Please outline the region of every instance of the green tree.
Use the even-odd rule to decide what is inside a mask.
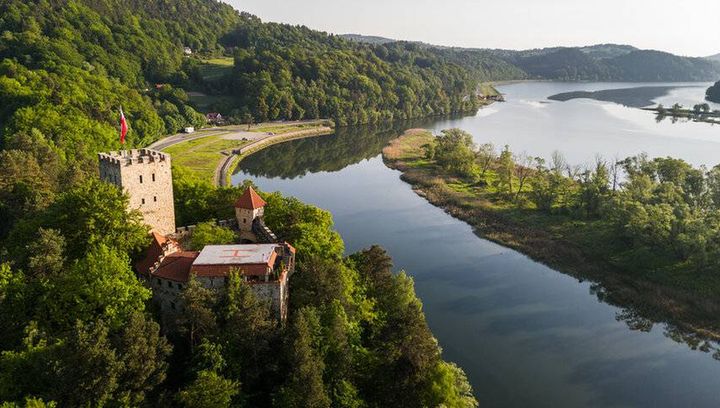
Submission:
[[[719,81],[709,88],[708,89],[706,93],[706,99],[711,102],[720,103],[720,81]]]
[[[103,319],[113,328],[118,328],[125,324],[136,311],[143,311],[145,303],[151,296],[151,292],[139,282],[130,267],[128,255],[102,245],[90,251],[85,258],[76,261],[57,281],[50,289],[49,294],[53,300],[43,304],[51,318],[49,323],[64,326],[72,325],[76,319],[83,321],[92,321],[99,317]]]
[[[435,140],[435,150],[434,157],[437,163],[445,169],[460,176],[472,178],[476,176],[477,172],[476,157],[476,148],[471,135],[464,131],[459,129],[448,129],[442,131],[441,135],[437,136]]]
[[[65,249],[65,238],[56,230],[40,228],[38,231],[38,237],[27,246],[29,255],[28,264],[28,270],[33,278],[49,278],[59,273],[62,269],[65,263],[65,259],[64,255]]]
[[[146,400],[146,396],[160,386],[165,379],[168,366],[167,359],[170,355],[171,347],[168,342],[160,333],[160,326],[142,312],[135,312],[129,319],[126,325],[119,334],[115,336],[114,343],[118,352],[118,358],[122,365],[122,369],[118,379],[118,401],[127,406],[141,406]]]
[[[285,197],[278,193],[273,193],[265,196],[268,205],[265,209],[265,220],[270,228],[279,236],[291,243],[297,250],[297,255],[299,259],[315,255],[339,259],[344,251],[342,239],[333,228],[332,214],[317,207],[305,204],[293,197]]]
[[[181,406],[189,408],[226,408],[231,406],[232,399],[239,393],[240,384],[225,378],[214,371],[204,370],[199,372],[196,379],[190,384],[179,392],[177,396],[177,400]]]
[[[27,259],[26,250],[18,245],[24,242],[30,242],[40,227],[57,230],[65,238],[66,246],[65,254],[69,260],[75,260],[85,255],[89,248],[104,246],[125,253],[139,253],[148,243],[148,227],[143,225],[140,213],[136,211],[128,211],[128,199],[116,186],[97,180],[91,180],[73,187],[64,193],[40,215],[31,217],[18,224],[11,234],[8,243],[18,259]]]
[[[271,316],[269,304],[257,298],[248,283],[244,282],[240,274],[233,272],[230,276],[228,283],[220,300],[220,326],[218,338],[222,341],[224,353],[227,357],[228,372],[231,378],[238,379],[247,386],[249,398],[257,404],[261,403],[256,399],[268,396],[274,385],[274,380],[278,375],[277,349],[279,345],[279,330],[277,320]]]
[[[194,349],[200,342],[204,338],[214,333],[217,327],[217,319],[213,309],[216,302],[216,295],[212,290],[204,287],[200,281],[193,275],[181,294],[179,299],[180,309],[181,309],[176,318],[176,324],[179,332],[184,335],[192,353]]]
[[[325,366],[316,349],[317,334],[320,329],[320,322],[315,310],[311,308],[304,308],[296,312],[288,338],[289,343],[287,353],[291,374],[279,392],[274,405],[279,407],[298,408],[304,407],[313,408],[330,407],[331,400],[328,395],[323,382],[323,373]]]
[[[497,156],[494,145],[491,143],[486,143],[479,146],[476,155],[476,161],[480,169],[480,176],[484,178],[487,172],[487,171],[497,158]]]
[[[498,159],[498,167],[497,174],[498,172],[497,187],[499,192],[503,192],[507,194],[512,194],[513,190],[513,176],[515,169],[515,164],[512,153],[507,145],[503,148]]]
[[[235,242],[235,233],[229,228],[219,226],[212,222],[204,222],[196,225],[192,232],[189,244],[189,249],[199,251],[207,245],[213,245],[230,244]]]

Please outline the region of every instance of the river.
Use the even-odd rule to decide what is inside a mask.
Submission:
[[[700,166],[720,163],[720,127],[701,123],[657,123],[651,113],[610,103],[582,99],[565,102],[547,102],[546,97],[561,92],[618,88],[637,85],[598,83],[541,83],[510,84],[500,88],[509,102],[489,106],[471,117],[397,124],[382,129],[372,128],[340,129],[335,136],[294,141],[266,149],[246,159],[233,178],[234,183],[251,178],[262,190],[283,192],[331,211],[349,253],[379,243],[391,253],[397,269],[403,269],[413,276],[431,329],[439,341],[446,359],[456,362],[466,371],[482,407],[716,407],[720,405],[720,363],[710,355],[673,340],[663,324],[655,324],[650,332],[633,330],[624,322],[622,309],[600,301],[591,282],[582,282],[538,263],[517,252],[477,237],[468,225],[453,218],[415,194],[399,177],[400,173],[385,167],[380,156],[381,147],[405,128],[419,126],[439,130],[456,126],[471,132],[479,143],[509,144],[514,151],[549,156],[555,149],[563,152],[572,164],[590,163],[598,153],[611,159],[646,152],[651,156],[673,155]],[[704,88],[691,83],[682,85],[657,100],[667,106],[679,101],[687,106],[701,101]]]

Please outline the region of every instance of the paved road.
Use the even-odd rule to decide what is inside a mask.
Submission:
[[[214,178],[215,185],[222,186],[226,186],[228,179],[228,172],[232,170],[234,162],[239,157],[245,154],[259,149],[263,146],[267,146],[286,141],[302,138],[326,135],[332,134],[334,132],[332,128],[328,127],[322,127],[315,129],[310,129],[274,135],[265,133],[261,134],[263,136],[256,139],[238,149],[222,152],[228,156],[220,162],[216,168]]]
[[[226,185],[227,175],[235,160],[240,156],[265,146],[292,139],[330,134],[334,131],[329,127],[321,127],[280,134],[275,134],[263,132],[254,132],[246,131],[244,126],[227,126],[200,130],[192,134],[180,133],[166,137],[151,144],[147,148],[158,150],[163,150],[176,144],[213,136],[222,136],[223,139],[238,140],[246,139],[250,142],[238,149],[231,149],[220,152],[227,156],[216,167],[214,178],[214,183],[221,186]],[[281,123],[287,125],[315,122],[313,121],[290,121]],[[273,125],[273,123],[261,125]]]
[[[166,137],[153,143],[146,148],[157,150],[162,150],[179,143],[214,136],[223,135],[224,138],[231,139],[240,139],[244,138],[251,140],[261,137],[267,136],[267,133],[249,132],[238,129],[228,128],[212,128],[208,129],[204,129],[195,133],[188,134],[184,133],[180,133]]]

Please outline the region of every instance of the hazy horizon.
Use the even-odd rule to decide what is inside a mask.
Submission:
[[[520,0],[490,3],[468,0],[448,0],[441,4],[430,0],[399,0],[393,1],[367,0],[361,3],[347,0],[309,0],[301,2],[290,2],[278,0],[223,0],[239,10],[248,12],[268,21],[307,26],[311,28],[336,34],[358,34],[384,37],[399,40],[420,41],[437,45],[476,48],[526,49],[560,46],[584,46],[610,43],[631,45],[643,49],[655,49],[685,56],[703,57],[720,53],[720,34],[710,28],[716,26],[720,10],[720,1],[703,0],[693,3],[693,7],[682,6],[668,0],[636,0],[632,2],[621,0],[608,0],[600,4],[588,4],[571,0],[540,1],[536,0]]]

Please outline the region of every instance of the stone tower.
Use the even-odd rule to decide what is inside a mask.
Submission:
[[[241,235],[241,239],[252,242],[257,242],[258,238],[255,233],[257,226],[256,220],[261,220],[264,214],[264,207],[266,203],[254,190],[252,187],[248,187],[240,198],[235,202],[235,212],[238,225]]]
[[[175,220],[173,194],[171,164],[170,155],[149,149],[132,149],[134,150],[103,153],[99,153],[99,167],[101,179],[116,185],[123,189],[129,196],[129,208],[139,210],[142,214],[145,223],[158,233],[165,235],[175,233]]]

